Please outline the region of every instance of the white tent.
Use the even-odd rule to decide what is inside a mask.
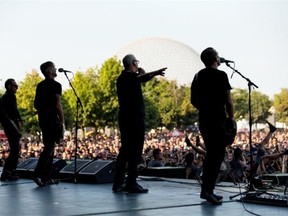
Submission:
[[[249,122],[245,119],[243,118],[241,119],[236,122],[237,126],[237,132],[245,132],[249,131]]]
[[[245,132],[249,131],[249,121],[243,118],[241,119],[236,122],[237,126],[237,132]],[[259,130],[263,129],[267,127],[267,125],[262,123],[255,123],[253,124],[252,125],[252,131],[255,130]]]

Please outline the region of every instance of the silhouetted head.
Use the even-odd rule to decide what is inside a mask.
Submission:
[[[6,80],[5,83],[5,87],[6,91],[10,92],[15,94],[17,92],[18,86],[16,82],[13,78],[10,78]]]
[[[122,61],[123,63],[123,65],[126,70],[130,70],[134,72],[137,72],[138,68],[139,60],[137,60],[135,56],[131,54],[129,54],[125,56]]]
[[[57,72],[57,70],[54,63],[50,61],[48,61],[46,62],[42,64],[41,63],[40,69],[42,73],[45,77],[45,78],[50,77],[54,78],[55,77],[57,76],[56,70]]]
[[[217,66],[221,65],[220,64],[220,59],[218,55],[218,53],[214,48],[210,47],[207,48],[203,51],[202,52],[200,56],[201,60],[204,64],[206,67],[210,67],[214,65],[213,64],[217,63]]]
[[[153,157],[154,159],[158,159],[161,152],[162,151],[158,148],[156,149],[154,149],[153,152]]]
[[[234,149],[233,154],[233,155],[235,159],[239,159],[240,158],[242,154],[242,150],[241,149],[237,147],[237,148]]]

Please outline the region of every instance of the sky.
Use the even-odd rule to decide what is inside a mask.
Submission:
[[[94,0],[86,1],[52,0],[48,1],[42,0],[26,1],[22,0],[0,0],[0,88],[4,87],[5,80],[12,77],[19,82],[34,69],[39,71],[39,66],[44,62],[50,60],[54,62],[58,68],[63,68],[74,72],[78,70],[84,71],[90,67],[101,67],[105,60],[115,55],[119,50],[133,42],[150,37],[162,37],[178,41],[187,45],[200,54],[206,47],[213,47],[218,51],[220,56],[235,62],[235,68],[240,74],[235,73],[231,79],[232,70],[224,64],[219,68],[225,71],[233,88],[248,88],[248,82],[242,76],[252,81],[259,88],[252,88],[267,95],[272,99],[274,95],[280,93],[282,88],[288,88],[288,70],[286,64],[288,60],[288,0],[255,1],[251,0],[229,0],[224,1],[214,0],[191,1],[172,0],[168,1],[158,0],[129,1],[115,0]],[[59,73],[57,79],[65,89],[69,88],[69,84],[63,73]],[[186,80],[191,80],[197,71],[191,71]],[[141,65],[144,69],[146,65]]]

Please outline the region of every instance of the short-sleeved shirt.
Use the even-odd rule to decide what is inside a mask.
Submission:
[[[34,103],[34,108],[37,110],[38,114],[39,121],[40,127],[47,126],[47,127],[52,126],[52,128],[55,124],[59,123],[59,119],[57,109],[57,96],[55,95],[61,95],[62,93],[62,88],[61,84],[54,80],[50,79],[45,79],[38,84],[36,89],[36,93]]]
[[[191,85],[191,103],[193,98],[197,102],[193,104],[199,111],[199,122],[203,121],[220,120],[224,119],[226,116],[225,102],[226,104],[227,91],[232,89],[229,83],[227,75],[225,72],[214,68],[206,68],[201,70],[195,75]]]
[[[5,112],[7,114],[8,118],[12,120],[17,126],[19,129],[19,122],[17,121],[21,120],[21,117],[17,107],[17,102],[15,94],[14,94],[10,92],[6,91],[4,95],[2,97],[2,101]]]
[[[119,118],[122,119],[128,123],[129,122],[131,123],[140,121],[144,121],[145,113],[144,105],[144,101],[141,86],[141,82],[137,80],[137,78],[138,74],[127,70],[124,70],[120,75],[117,80],[117,92],[119,104]]]

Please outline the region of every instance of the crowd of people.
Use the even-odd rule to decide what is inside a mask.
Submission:
[[[186,132],[193,146],[188,146],[185,140],[185,132],[179,136],[174,136],[169,132],[165,133],[157,132],[156,133],[146,134],[141,165],[143,167],[148,167],[149,162],[153,160],[153,152],[156,148],[160,155],[159,159],[163,167],[164,166],[186,166],[186,156],[192,153],[194,156],[193,165],[200,168],[202,167],[203,159],[205,155],[202,153],[198,153],[196,148],[198,133],[192,132]],[[67,135],[60,144],[56,144],[54,151],[54,158],[62,159],[69,161],[73,161],[76,153],[78,159],[102,159],[115,160],[118,154],[121,143],[119,135],[108,136],[104,134],[96,134],[77,141],[77,150],[75,153],[75,140],[68,136]],[[43,148],[43,143],[35,138],[21,138],[20,145],[19,164],[29,158],[38,158]],[[232,161],[234,155],[233,154],[235,149],[241,149],[247,165],[250,159],[249,136],[249,132],[238,132],[235,139],[234,143],[226,148],[226,156],[227,160]],[[288,131],[284,130],[277,130],[265,146],[265,155],[274,155],[275,153],[284,152],[288,147]],[[252,132],[252,137],[253,151],[256,158],[257,152],[257,144],[261,142],[266,136],[268,128]],[[262,173],[283,172],[287,172],[287,160],[283,169],[283,157],[279,157],[278,160],[274,160],[275,166],[261,171]],[[2,167],[6,163],[4,159],[8,157],[9,153],[9,145],[8,141],[4,139],[0,141],[0,163]],[[200,135],[200,141],[202,144],[202,139]]]

